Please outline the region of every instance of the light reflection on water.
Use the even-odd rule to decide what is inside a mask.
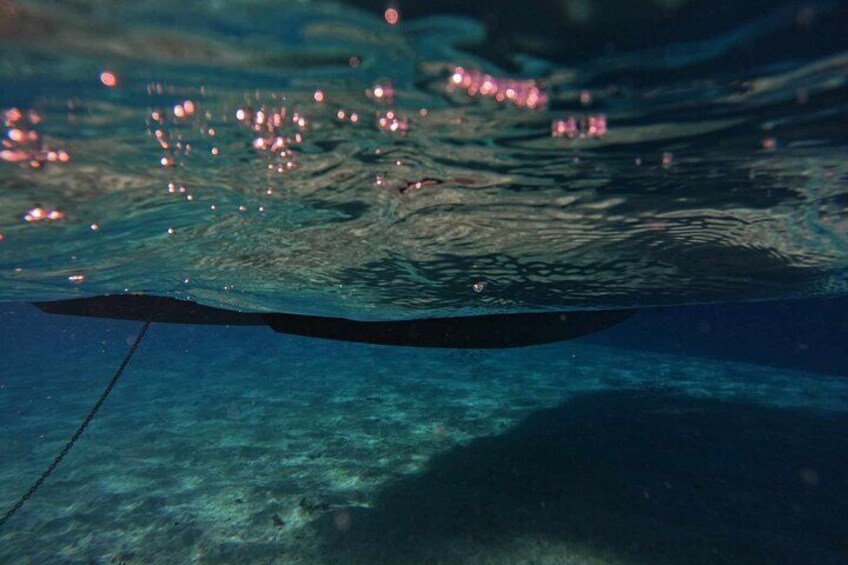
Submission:
[[[172,295],[226,307],[379,318],[834,295],[846,292],[848,234],[845,150],[848,50],[789,48],[771,60],[729,67],[736,53],[813,23],[781,8],[705,40],[646,50],[608,53],[571,66],[512,53],[511,66],[479,56],[488,42],[481,23],[456,17],[407,18],[405,12],[365,11],[334,3],[268,5],[246,2],[168,7],[152,3],[66,4],[4,2],[0,101],[6,111],[0,181],[0,300],[58,298],[129,290]],[[837,11],[831,4],[810,4],[823,20]]]

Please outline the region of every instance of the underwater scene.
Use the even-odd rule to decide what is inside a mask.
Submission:
[[[346,0],[0,0],[0,564],[336,564],[848,564],[848,4],[840,1],[726,0]]]

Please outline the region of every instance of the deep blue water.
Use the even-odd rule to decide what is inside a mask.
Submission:
[[[845,376],[848,372],[848,326],[844,323],[848,318],[848,300],[843,299],[809,300],[761,303],[708,305],[650,310],[643,312],[625,324],[586,338],[587,342],[646,350],[751,363],[781,368]]]

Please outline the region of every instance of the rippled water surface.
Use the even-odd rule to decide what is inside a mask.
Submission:
[[[536,35],[490,25],[484,14],[421,13],[421,3],[401,6],[396,26],[382,4],[317,2],[1,2],[0,104],[5,108],[0,186],[0,300],[53,299],[128,291],[174,296],[230,308],[327,314],[372,319],[840,295],[848,289],[848,113],[846,11],[839,3],[780,4],[688,34],[685,26],[662,44],[608,43],[591,50],[591,32],[575,33],[571,55],[568,36],[543,32],[553,3],[539,3],[532,15],[543,29]],[[615,10],[587,12],[585,29],[614,37],[603,22],[622,23]],[[689,2],[644,3],[678,15]],[[582,1],[557,4],[579,23]]]

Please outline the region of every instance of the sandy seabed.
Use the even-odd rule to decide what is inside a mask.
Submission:
[[[355,345],[279,336],[263,328],[211,328],[154,325],[102,412],[56,472],[0,533],[0,563],[551,563],[844,563],[848,556],[848,387],[846,379],[759,366],[604,347],[575,342],[507,351],[442,351]],[[5,507],[27,488],[67,439],[117,367],[138,324],[34,317],[5,342],[0,387],[0,499]]]

